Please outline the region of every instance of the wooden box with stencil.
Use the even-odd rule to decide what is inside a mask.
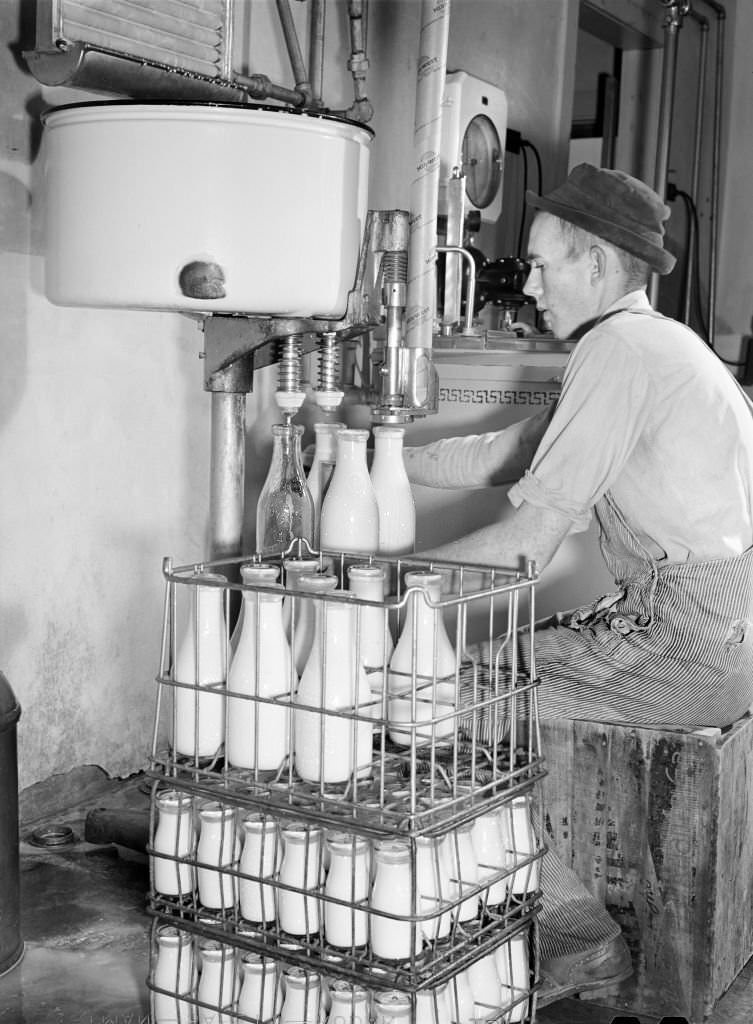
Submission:
[[[548,842],[619,922],[633,957],[634,976],[597,998],[610,1006],[654,1016],[680,1015],[697,1024],[708,1015],[753,953],[753,720],[749,713],[727,730],[710,729],[685,732],[582,721],[542,720],[542,743],[548,774],[544,782],[545,829]]]

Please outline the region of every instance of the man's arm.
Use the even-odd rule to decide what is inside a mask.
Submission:
[[[503,521],[486,526],[456,540],[420,553],[421,557],[436,560],[486,565],[514,570],[525,569],[527,560],[534,560],[539,572],[548,564],[570,530],[571,520],[560,513],[523,502],[512,514]]]
[[[422,446],[404,448],[404,462],[410,482],[438,488],[484,487],[512,483],[519,479],[530,465],[531,461],[551,417],[553,407],[498,431],[469,436],[445,438]]]

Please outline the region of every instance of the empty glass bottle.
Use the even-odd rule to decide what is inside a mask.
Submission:
[[[257,503],[256,524],[256,551],[263,554],[285,552],[295,538],[305,539],[309,545],[313,544],[314,506],[307,484],[302,464],[301,449],[302,426],[290,424],[277,424],[272,427],[273,441],[272,455],[267,476]]]

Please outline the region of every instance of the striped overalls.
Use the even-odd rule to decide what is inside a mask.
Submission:
[[[603,556],[620,590],[585,607],[540,623],[535,635],[540,716],[680,727],[729,726],[753,704],[753,548],[736,557],[680,563],[656,563],[607,493],[596,507]]]

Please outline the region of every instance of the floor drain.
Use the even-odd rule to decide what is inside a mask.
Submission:
[[[74,832],[69,826],[57,824],[54,824],[34,829],[28,841],[33,845],[40,847],[53,848],[68,845],[74,843],[76,839]]]

